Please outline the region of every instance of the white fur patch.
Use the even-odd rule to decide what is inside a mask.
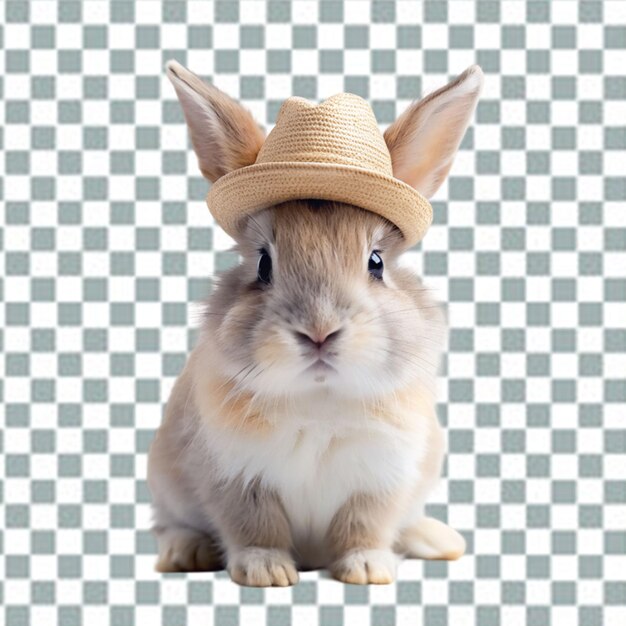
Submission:
[[[336,399],[310,403],[280,421],[264,439],[243,432],[211,430],[207,435],[207,443],[211,454],[225,477],[234,478],[241,475],[249,481],[259,476],[265,485],[276,490],[282,499],[290,522],[295,543],[317,544],[321,542],[334,515],[343,503],[353,494],[393,491],[400,486],[414,484],[418,478],[418,464],[425,450],[416,435],[380,421],[369,420],[352,405],[353,414],[346,414]]]

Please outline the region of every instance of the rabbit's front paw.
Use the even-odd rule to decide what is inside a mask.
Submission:
[[[249,547],[238,551],[229,559],[228,570],[233,581],[241,585],[258,587],[279,586],[289,586],[297,583],[299,578],[293,559],[287,551],[274,548]]]
[[[336,561],[330,568],[332,575],[342,582],[354,584],[388,584],[394,582],[397,565],[397,556],[390,550],[365,549],[351,551]]]

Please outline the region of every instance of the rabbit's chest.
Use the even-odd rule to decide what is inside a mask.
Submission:
[[[288,475],[273,474],[273,483],[280,494],[290,520],[295,538],[322,539],[334,515],[353,494],[392,490],[412,477],[416,468],[415,458],[409,447],[390,437],[370,437],[355,433],[330,435],[305,431],[300,433],[300,439],[285,459],[285,467],[289,469]]]
[[[312,420],[295,418],[277,428],[262,444],[243,441],[239,442],[236,467],[230,467],[248,478],[259,477],[263,483],[277,492],[281,499],[290,522],[295,543],[313,545],[321,542],[334,515],[353,494],[392,491],[402,485],[413,484],[417,478],[421,449],[413,438],[386,424],[364,424],[362,416],[345,416],[339,421]]]

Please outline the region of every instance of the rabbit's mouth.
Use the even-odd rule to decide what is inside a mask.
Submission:
[[[332,373],[336,373],[338,371],[333,366],[326,361],[319,357],[314,363],[307,367],[305,371],[310,373],[314,375],[314,380],[317,382],[325,382],[327,375]]]

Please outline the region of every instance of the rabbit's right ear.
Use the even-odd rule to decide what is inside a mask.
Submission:
[[[254,163],[265,138],[264,132],[247,109],[216,87],[203,81],[176,61],[172,60],[167,63],[167,75],[174,86],[184,114],[201,172],[211,183],[229,172]]]

